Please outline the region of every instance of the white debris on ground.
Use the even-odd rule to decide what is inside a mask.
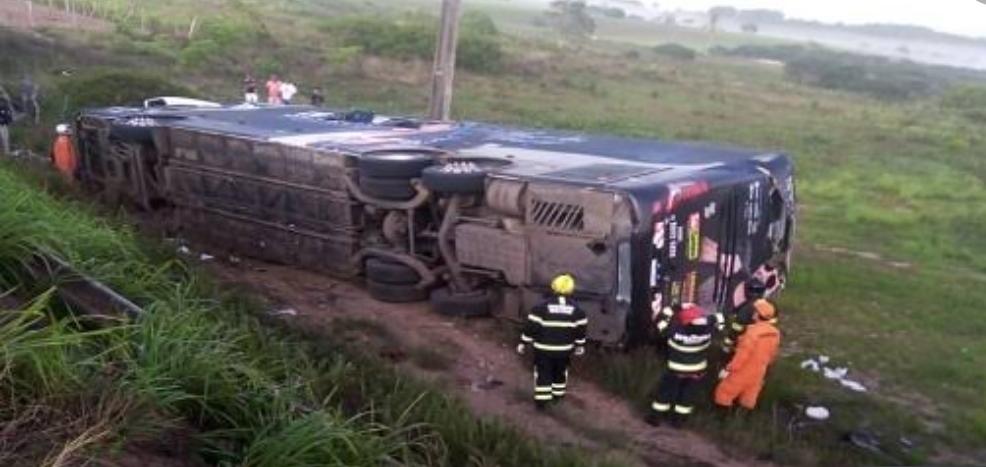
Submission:
[[[813,420],[817,420],[821,421],[829,419],[830,414],[829,410],[822,406],[808,406],[805,411],[806,415]]]
[[[297,316],[298,313],[296,309],[292,308],[285,308],[283,309],[275,310],[268,313],[272,316]]]
[[[825,366],[830,362],[830,357],[822,355],[801,361],[800,368],[817,373],[821,372],[825,378],[839,382],[841,386],[856,392],[866,392],[869,390],[862,384],[848,378],[849,369],[846,367]]]
[[[183,245],[181,245],[177,250],[178,254],[188,255],[192,252],[191,251],[187,246]]]
[[[204,262],[213,260],[214,258],[215,257],[206,253],[201,253],[199,257],[199,260]]]

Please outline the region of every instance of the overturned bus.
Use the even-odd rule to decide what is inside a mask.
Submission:
[[[674,303],[696,302],[710,309],[729,309],[743,300],[745,280],[760,275],[772,293],[784,287],[795,224],[795,195],[792,163],[785,154],[704,145],[516,128],[478,123],[456,123],[377,117],[367,112],[332,112],[302,106],[193,108],[168,106],[151,109],[111,108],[86,111],[77,119],[75,132],[82,182],[109,197],[167,213],[182,236],[237,254],[319,271],[341,278],[362,278],[374,299],[391,302],[429,301],[437,312],[460,316],[493,315],[516,318],[544,294],[551,277],[566,271],[578,279],[576,296],[590,317],[589,338],[607,345],[626,345],[648,335],[652,311]]]

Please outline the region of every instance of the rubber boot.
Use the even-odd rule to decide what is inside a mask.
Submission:
[[[717,420],[721,423],[725,423],[729,421],[732,417],[734,411],[733,407],[729,406],[716,405],[716,416]]]
[[[675,413],[671,415],[671,426],[675,429],[679,429],[683,428],[687,417],[681,414]]]

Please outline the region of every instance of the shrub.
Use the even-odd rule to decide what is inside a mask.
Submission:
[[[86,107],[121,105],[140,105],[148,96],[171,95],[196,96],[194,92],[185,87],[174,84],[160,77],[136,72],[120,70],[103,70],[80,75],[61,83],[56,92],[64,101],[68,110],[67,114],[71,115]]]
[[[322,29],[338,38],[341,46],[345,48],[355,47],[369,54],[406,60],[411,59],[431,60],[433,56],[436,44],[435,19],[430,17],[409,17],[397,22],[366,17],[356,17],[333,20],[323,25]],[[470,14],[468,18],[468,27],[463,27],[460,35],[458,47],[458,65],[462,68],[479,72],[490,72],[500,70],[503,62],[503,52],[495,25],[486,15]]]
[[[976,122],[986,123],[986,86],[980,85],[965,84],[949,89],[944,95],[941,102],[943,107],[959,111],[965,117]]]
[[[183,67],[198,68],[207,64],[222,54],[222,47],[215,41],[211,39],[200,39],[192,42],[179,52],[179,62]]]
[[[986,73],[893,60],[881,57],[855,54],[812,46],[790,45],[745,45],[730,49],[716,47],[709,49],[711,53],[733,56],[770,59],[785,62],[787,77],[802,83],[826,88],[860,93],[886,100],[902,100],[939,94],[955,84],[975,80],[986,80]]]
[[[656,54],[678,60],[687,61],[694,61],[697,57],[697,52],[690,48],[676,43],[666,43],[654,47],[653,50]]]

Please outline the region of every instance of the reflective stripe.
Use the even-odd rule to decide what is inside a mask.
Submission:
[[[525,343],[531,343],[533,342],[533,338],[530,337],[522,334],[521,337],[521,341]]]
[[[670,410],[671,409],[671,405],[657,402],[653,402],[651,408],[656,411],[661,412],[666,412]]]
[[[676,342],[670,339],[669,338],[668,343],[670,347],[678,351],[685,353],[695,353],[700,352],[705,350],[709,347],[711,343],[710,341],[700,346],[696,347],[685,346]]]
[[[554,351],[562,351],[571,350],[575,347],[573,344],[563,345],[551,345],[543,344],[536,342],[532,345],[539,350]]]
[[[552,394],[543,394],[545,395],[540,394],[536,394],[534,397],[535,400],[552,400],[553,398]]]
[[[660,321],[657,323],[657,327],[661,332],[669,326],[669,323],[666,321]]]
[[[575,322],[576,325],[587,325],[588,323],[588,319],[586,318],[584,318]]]
[[[720,312],[719,312],[714,315],[716,319],[719,324],[725,323],[725,316]]]
[[[552,396],[557,397],[562,397],[566,395],[566,391],[564,390],[553,390],[552,392]]]
[[[662,315],[669,317],[673,316],[673,310],[669,307],[664,307],[661,312]]]
[[[562,389],[566,388],[566,383],[562,383],[560,384],[552,384],[551,387],[553,389]]]
[[[545,327],[562,328],[576,328],[578,324],[574,322],[558,321],[541,320],[540,324]]]
[[[696,372],[704,370],[707,368],[707,362],[705,361],[695,364],[683,364],[672,361],[668,361],[668,368],[674,371],[683,372]]]
[[[532,313],[527,315],[527,319],[538,323],[542,323],[544,319]]]
[[[734,322],[733,324],[732,322],[732,329],[739,332],[743,331],[745,329],[745,325],[738,323]]]
[[[677,405],[674,407],[674,411],[679,414],[686,415],[688,415],[692,413],[694,409],[692,406],[685,406]]]
[[[551,386],[536,386],[535,388],[535,392],[549,392],[553,389],[552,388]]]
[[[586,343],[586,339],[576,339],[575,342],[575,344],[581,346],[585,344]]]

